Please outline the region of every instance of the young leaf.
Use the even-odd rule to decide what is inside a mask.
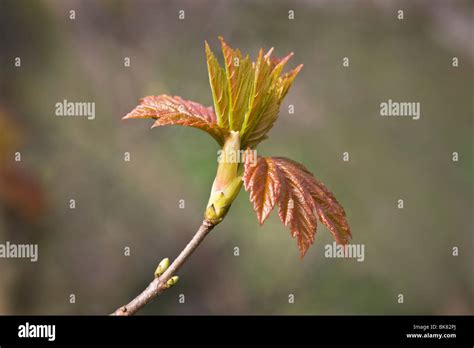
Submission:
[[[252,64],[248,55],[244,58],[238,49],[234,50],[226,44],[223,38],[219,37],[220,38],[225,65],[227,81],[227,88],[229,99],[229,111],[228,115],[229,119],[229,129],[238,131],[242,125],[247,108],[248,102],[253,85],[254,71]]]
[[[282,87],[281,96],[282,100],[286,95],[293,82],[293,81],[300,71],[302,69],[303,65],[301,63],[300,65],[296,67],[296,68],[285,74],[281,77],[281,81]]]
[[[262,225],[269,215],[276,203],[282,186],[279,174],[279,170],[275,166],[273,162],[269,161],[262,157],[258,157],[256,165],[251,165],[247,162],[245,169],[243,180],[245,189],[250,192],[250,198],[257,216],[258,221]]]
[[[290,53],[282,59],[272,57],[273,47],[264,55],[261,49],[256,62],[252,63],[248,55],[244,57],[238,49],[233,49],[225,42],[223,38],[219,37],[221,43],[225,69],[221,68],[216,58],[206,42],[206,53],[210,82],[219,126],[227,130],[239,131],[242,139],[242,146],[253,148],[260,142],[266,138],[266,134],[272,127],[278,116],[280,105],[292,82],[303,65],[281,76],[284,67],[294,53]]]
[[[330,231],[337,243],[346,244],[350,239],[351,235],[344,210],[329,190],[312,175],[304,166],[286,158],[278,157],[259,157],[254,166],[247,156],[245,164],[243,179],[245,189],[250,192],[250,198],[254,206],[259,222],[263,223],[277,203],[279,207],[279,216],[284,225],[289,226],[292,236],[297,238],[297,242],[302,258],[309,247],[314,241],[318,218]]]
[[[286,64],[293,55],[293,52],[281,59],[275,58],[271,56],[273,49],[270,49],[264,57],[261,50],[255,66],[255,73],[254,88],[249,103],[249,108],[245,118],[242,130],[243,135],[242,140],[245,145],[252,148],[265,139],[268,132],[272,127],[278,116],[281,103],[287,93],[292,82],[302,67],[301,65],[284,75],[280,76],[283,69]]]
[[[217,116],[217,121],[220,127],[225,129],[229,129],[229,125],[228,121],[229,117],[229,95],[226,74],[224,69],[219,65],[218,61],[210,49],[210,48],[206,40],[205,44],[206,56],[208,69],[209,79],[213,96],[214,104]]]
[[[122,119],[145,118],[152,118],[156,120],[152,127],[167,125],[179,125],[197,128],[207,132],[221,145],[223,144],[227,131],[219,126],[212,107],[206,107],[196,102],[185,100],[177,96],[173,97],[166,95],[148,96],[140,100],[140,104]]]

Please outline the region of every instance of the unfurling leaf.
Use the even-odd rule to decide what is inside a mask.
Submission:
[[[255,87],[249,104],[250,106],[242,128],[243,136],[243,143],[248,147],[254,147],[268,136],[266,135],[273,125],[277,118],[282,100],[286,95],[294,79],[301,69],[302,65],[287,73],[281,76],[280,75],[284,67],[293,54],[291,53],[282,59],[275,58],[271,57],[272,49],[264,57],[261,50],[256,64]]]
[[[282,222],[290,228],[292,236],[296,238],[302,258],[309,247],[314,241],[318,218],[330,231],[337,243],[347,244],[351,236],[344,209],[337,201],[331,192],[310,173],[305,167],[298,163],[282,157],[258,157],[256,164],[248,160],[245,163],[245,169],[243,178],[245,190],[250,191],[250,197],[261,225],[277,203],[279,208],[279,216]]]
[[[244,57],[238,49],[234,50],[225,43],[224,39],[220,36],[222,51],[224,58],[227,81],[229,101],[229,125],[231,130],[239,131],[242,125],[247,108],[251,90],[253,85],[254,71],[252,68],[252,63],[248,55]]]
[[[216,117],[212,107],[206,107],[196,102],[185,100],[178,96],[173,97],[166,95],[148,96],[140,100],[140,104],[122,119],[143,118],[152,118],[156,120],[152,127],[167,125],[179,125],[197,128],[207,132],[221,145],[223,145],[227,131],[218,125]]]
[[[214,104],[217,116],[217,122],[219,126],[229,130],[228,116],[229,108],[228,104],[229,104],[228,88],[225,70],[220,66],[216,57],[215,57],[206,40],[205,44],[206,56],[208,68],[209,80],[213,96]]]
[[[291,53],[282,59],[275,58],[271,56],[273,49],[271,49],[264,55],[261,49],[256,62],[251,62],[248,55],[244,57],[238,49],[232,49],[220,36],[225,69],[221,67],[206,41],[206,55],[210,82],[219,126],[227,130],[240,131],[242,148],[253,147],[266,138],[266,134],[272,127],[278,116],[281,103],[296,76],[301,69],[302,65],[287,73],[282,75],[282,70],[293,54]]]

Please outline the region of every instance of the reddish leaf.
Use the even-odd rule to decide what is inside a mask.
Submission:
[[[250,198],[253,203],[254,209],[256,211],[259,222],[263,224],[273,208],[279,195],[281,185],[280,178],[278,175],[278,169],[274,167],[273,162],[269,162],[265,158],[259,157],[256,165],[247,165],[244,175],[244,181],[245,189],[250,192]]]
[[[206,107],[196,102],[185,100],[177,96],[173,97],[165,95],[158,96],[148,96],[140,100],[140,104],[122,119],[141,118],[152,118],[156,120],[152,127],[167,125],[179,125],[197,128],[205,131],[215,138],[217,142],[221,145],[223,144],[227,131],[218,126],[215,113],[211,107]]]
[[[291,235],[296,238],[302,258],[309,247],[314,241],[318,218],[330,231],[338,243],[345,244],[349,242],[351,235],[344,209],[337,201],[331,192],[321,183],[302,165],[289,159],[278,157],[259,157],[254,166],[247,156],[243,178],[245,190],[250,191],[250,198],[253,203],[259,222],[263,223],[277,203],[279,207],[279,216],[282,222],[290,228]]]

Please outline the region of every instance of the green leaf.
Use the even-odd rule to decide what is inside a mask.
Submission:
[[[265,139],[268,132],[272,127],[278,116],[279,110],[283,99],[286,95],[294,79],[301,69],[302,65],[282,76],[280,75],[285,65],[293,54],[291,53],[282,59],[272,59],[271,56],[272,49],[264,56],[262,61],[257,61],[257,66],[260,62],[261,68],[256,73],[256,81],[260,81],[260,85],[256,83],[255,94],[260,93],[264,95],[260,99],[254,98],[245,123],[245,128],[242,133],[243,143],[249,147],[254,147],[259,143]],[[261,92],[266,90],[266,94]]]
[[[221,44],[224,58],[227,82],[227,88],[229,99],[229,126],[231,130],[239,131],[244,119],[247,110],[248,102],[253,85],[254,70],[252,64],[248,55],[244,57],[238,49],[235,50],[228,46],[222,37],[219,37]]]
[[[225,129],[229,129],[229,121],[228,123],[229,115],[229,97],[227,81],[225,70],[219,65],[218,61],[210,49],[210,48],[206,40],[205,44],[206,56],[208,69],[209,79],[213,96],[214,104],[217,116],[217,121],[219,126]]]
[[[261,49],[256,62],[252,63],[248,55],[244,57],[238,49],[233,49],[225,42],[223,38],[219,37],[221,43],[225,69],[221,68],[216,58],[206,42],[206,54],[210,81],[218,122],[221,127],[228,130],[239,131],[242,139],[242,147],[254,147],[265,138],[277,118],[282,100],[287,93],[293,80],[301,69],[302,65],[287,74],[281,75],[284,67],[294,53],[290,53],[282,59],[272,57],[273,47],[264,55]]]

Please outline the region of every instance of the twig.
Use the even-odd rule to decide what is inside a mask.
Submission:
[[[178,270],[200,244],[206,236],[216,225],[210,221],[205,219],[196,233],[191,240],[163,274],[151,282],[144,291],[127,304],[117,309],[112,315],[125,316],[133,315],[141,309],[168,288],[167,282]]]

